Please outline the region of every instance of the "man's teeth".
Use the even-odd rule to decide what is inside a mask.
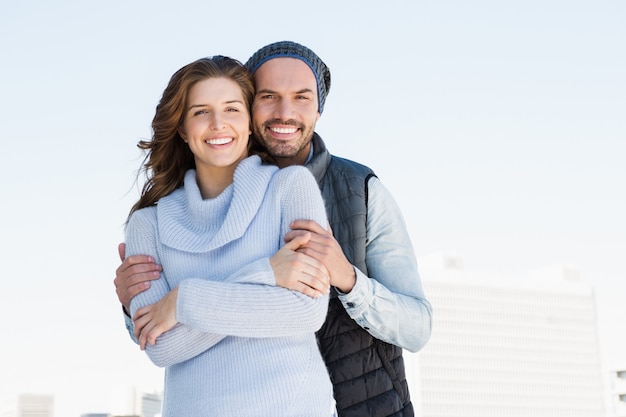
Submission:
[[[215,139],[212,139],[206,140],[206,143],[212,145],[220,145],[228,143],[232,141],[234,139],[230,138],[219,138]]]
[[[297,128],[271,128],[271,131],[275,133],[284,134],[291,134],[296,132],[297,130]]]

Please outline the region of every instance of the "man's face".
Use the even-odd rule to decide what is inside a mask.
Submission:
[[[256,93],[252,107],[253,129],[255,135],[258,139],[277,160],[277,164],[281,167],[305,163],[310,149],[310,144],[316,123],[320,116],[318,109],[317,84],[316,79],[311,69],[303,61],[293,58],[274,58],[264,63],[255,73]]]

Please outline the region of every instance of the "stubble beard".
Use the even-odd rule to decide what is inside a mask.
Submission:
[[[262,144],[273,158],[288,159],[295,158],[301,154],[304,149],[306,149],[313,136],[314,126],[309,126],[292,120],[284,122],[277,120],[265,121],[261,126],[254,124],[254,135],[260,140]],[[293,126],[298,128],[300,136],[298,138],[287,141],[278,140],[274,138],[268,133],[270,125],[277,124]]]

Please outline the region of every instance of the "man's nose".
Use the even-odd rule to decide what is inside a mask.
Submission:
[[[295,113],[293,103],[289,100],[285,100],[283,99],[278,102],[275,108],[275,117],[281,120],[288,120],[293,119],[294,113]]]

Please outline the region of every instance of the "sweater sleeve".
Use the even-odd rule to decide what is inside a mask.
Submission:
[[[186,361],[209,349],[222,340],[227,334],[212,333],[182,324],[180,320],[176,326],[159,336],[156,345],[147,345],[145,352],[153,363],[160,367],[165,367]],[[161,262],[158,250],[156,227],[156,211],[153,207],[135,212],[129,221],[126,232],[127,257],[136,254],[147,254],[153,256],[157,263]],[[155,303],[167,294],[171,289],[167,277],[167,270],[163,269],[159,279],[153,281],[149,289],[139,294],[131,300],[130,312],[132,318],[139,308]],[[252,283],[259,279],[267,279],[267,271],[263,272],[263,259],[250,264],[229,278],[230,283],[248,279]],[[131,325],[128,329],[132,339],[136,341],[132,333],[134,329],[131,317],[128,319]]]
[[[317,331],[323,323],[327,314],[328,296],[312,298],[301,293],[272,285],[259,284],[260,282],[275,283],[275,278],[267,257],[245,267],[227,282],[218,282],[200,279],[187,279],[180,284],[177,308],[177,317],[179,321],[191,327],[204,331],[246,337],[274,337]],[[325,208],[318,186],[310,172],[305,167],[295,166],[280,170],[275,176],[269,190],[271,200],[278,198],[281,212],[281,241],[289,230],[289,224],[296,219],[311,219],[326,227],[327,223]],[[254,283],[244,283],[234,282],[238,276],[257,276]]]
[[[312,298],[297,292],[274,286],[275,279],[267,257],[246,265],[224,282],[217,282],[197,277],[184,280],[179,286],[177,305],[177,325],[159,337],[156,344],[147,346],[146,351],[151,360],[158,366],[169,366],[189,359],[207,350],[229,335],[247,337],[277,337],[317,331],[325,321],[329,297]],[[309,171],[301,167],[293,167],[280,171],[270,190],[280,202],[281,218],[281,241],[293,220],[306,218],[314,220],[323,225],[327,224],[324,205],[318,186]],[[142,214],[142,209],[129,222],[127,233],[127,255],[138,254],[150,254],[160,263],[157,251],[155,210],[149,210],[149,215]],[[163,271],[160,278],[146,291],[135,297],[131,303],[131,316],[141,307],[154,303],[164,296],[170,289],[167,283],[167,273]]]
[[[147,345],[146,352],[155,365],[163,367],[187,360],[205,351],[223,339],[223,335],[206,333],[177,324],[176,326],[158,338],[158,349],[151,345]],[[126,257],[136,254],[145,254],[153,256],[157,263],[161,262],[157,248],[156,233],[156,209],[152,207],[137,211],[131,217],[126,228]],[[167,271],[162,271],[160,278],[154,281],[148,289],[140,293],[131,300],[130,312],[132,318],[138,309],[157,302],[171,290],[167,280]],[[129,328],[129,332],[135,328]]]

